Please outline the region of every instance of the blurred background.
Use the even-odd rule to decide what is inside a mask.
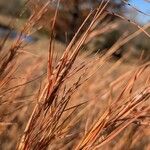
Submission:
[[[92,53],[95,52],[104,50],[110,48],[116,41],[118,39],[126,32],[134,32],[138,28],[130,22],[135,22],[142,26],[142,25],[150,23],[150,2],[147,0],[113,0],[107,9],[107,14],[103,20],[105,21],[105,24],[99,26],[103,27],[107,24],[112,23],[115,27],[110,28],[105,32],[101,34],[97,34],[94,39],[90,40],[89,44],[90,50],[92,46]],[[65,44],[69,42],[72,38],[74,34],[77,30],[90,11],[94,9],[98,5],[101,0],[94,0],[96,1],[88,0],[61,0],[59,7],[59,11],[56,23],[55,30],[55,38]],[[13,18],[20,18],[20,22],[16,24],[21,27],[21,20],[25,20],[27,18],[35,11],[41,7],[48,0],[29,0],[26,7],[26,0],[0,0],[0,37],[4,37],[2,36],[5,35],[3,30],[9,30],[10,26],[10,20]],[[130,42],[126,46],[126,50],[129,45],[131,50],[135,53],[140,53],[144,50],[147,53],[149,53],[150,45],[149,39],[143,32],[142,34]],[[39,32],[42,35],[47,36],[50,29],[50,24],[54,15],[55,10],[57,6],[57,2],[53,0],[49,6],[49,9],[45,15],[37,26],[41,28]],[[121,57],[124,50],[123,46],[122,49],[116,53],[116,57]],[[113,14],[114,13],[118,14],[124,17],[125,15],[125,20]],[[28,38],[27,41],[36,41],[36,39]],[[16,33],[15,34],[15,30],[11,37],[15,37]],[[23,14],[19,17],[20,12]],[[113,24],[117,24],[116,26]],[[87,28],[85,27],[83,30]]]

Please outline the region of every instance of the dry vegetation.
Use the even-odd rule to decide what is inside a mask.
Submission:
[[[80,52],[84,44],[90,41],[91,38],[94,38],[94,29],[97,23],[102,20],[105,7],[109,5],[109,1],[102,1],[98,8],[91,12],[78,30],[70,43],[65,47],[56,45],[52,31],[49,42],[42,41],[42,46],[36,42],[34,45],[27,45],[22,38],[22,34],[30,35],[34,32],[34,28],[46,11],[49,3],[44,4],[40,9],[31,15],[21,30],[20,36],[10,42],[7,41],[7,37],[1,41],[0,50],[0,148],[5,150],[10,149],[26,150],[33,149],[38,150],[42,149],[59,150],[67,150],[71,149],[80,150],[91,150],[106,149],[123,150],[127,149],[134,150],[146,150],[150,149],[150,87],[150,62],[143,59],[142,55],[136,62],[131,65],[127,61],[130,53],[126,53],[121,59],[112,61],[111,56],[116,51],[122,46],[142,32],[146,34],[149,39],[150,35],[146,30],[150,25],[148,24],[143,27],[133,24],[137,27],[137,31],[128,35],[124,35],[104,54],[89,55],[88,52]],[[78,35],[86,22],[91,16],[94,17],[86,30],[78,40]],[[58,11],[56,9],[51,27],[53,32]],[[99,34],[103,32],[107,32],[107,28],[103,28]],[[48,48],[48,52],[44,51]]]

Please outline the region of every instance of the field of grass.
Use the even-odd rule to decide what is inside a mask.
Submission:
[[[93,18],[87,29],[82,33],[80,39],[78,36],[80,29],[75,33],[74,37],[70,43],[65,45],[55,40],[53,30],[57,16],[57,9],[55,12],[50,34],[48,38],[42,35],[37,34],[38,41],[28,44],[21,38],[22,34],[29,35],[34,35],[36,25],[46,11],[47,3],[38,12],[33,13],[29,19],[20,23],[19,27],[20,35],[14,39],[5,38],[0,40],[0,149],[5,150],[33,150],[101,150],[150,150],[150,61],[144,58],[144,53],[137,57],[130,56],[131,52],[126,52],[120,59],[116,59],[111,55],[123,45],[139,34],[144,33],[149,39],[150,35],[146,30],[150,25],[149,24],[142,27],[135,25],[138,30],[128,35],[123,35],[106,53],[92,54],[87,50],[82,50],[93,34],[89,31],[94,31],[95,26],[101,16],[104,9],[109,3],[103,1],[103,5],[101,5],[91,14]],[[106,27],[102,31],[107,32]],[[88,20],[88,16],[83,24]]]

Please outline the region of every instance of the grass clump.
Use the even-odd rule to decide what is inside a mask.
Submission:
[[[49,2],[45,3],[39,10],[31,15],[22,29],[20,35],[13,42],[10,48],[6,49],[5,45],[7,40],[4,40],[1,45],[0,68],[0,75],[1,123],[1,149],[10,149],[14,147],[20,150],[37,149],[73,149],[77,150],[86,149],[125,149],[127,145],[129,149],[137,149],[137,145],[145,149],[149,149],[149,142],[147,137],[149,136],[149,121],[150,108],[149,104],[150,94],[150,79],[149,75],[150,67],[150,62],[141,62],[132,66],[128,65],[119,66],[128,58],[128,54],[113,63],[109,61],[113,53],[122,46],[142,32],[149,36],[146,30],[149,26],[139,27],[137,31],[128,35],[123,35],[106,53],[92,56],[84,52],[80,54],[80,51],[86,43],[90,41],[91,36],[98,21],[109,3],[109,1],[102,1],[97,9],[93,10],[87,17],[78,30],[71,41],[66,47],[62,55],[55,50],[54,32],[55,22],[57,18],[58,8],[55,12],[53,21],[51,26],[52,30],[49,42],[48,53],[48,57],[45,62],[42,58],[36,57],[30,52],[25,51],[26,44],[22,38],[22,34],[28,35],[32,34],[33,29],[47,10]],[[85,24],[91,16],[93,18],[85,32],[78,36]],[[13,140],[13,134],[17,135]]]

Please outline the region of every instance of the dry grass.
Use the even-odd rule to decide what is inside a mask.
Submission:
[[[36,149],[65,149],[85,150],[102,149],[127,149],[141,149],[148,150],[150,146],[148,137],[150,136],[149,128],[150,124],[150,101],[150,62],[145,62],[140,58],[137,63],[131,65],[126,62],[128,54],[116,61],[110,62],[112,54],[122,46],[142,32],[149,36],[146,30],[149,25],[143,27],[137,26],[138,30],[128,35],[123,35],[105,54],[89,56],[87,52],[80,53],[82,47],[97,35],[94,29],[98,22],[103,18],[102,13],[107,5],[109,5],[109,1],[105,2],[103,1],[98,8],[89,14],[71,41],[64,50],[63,55],[54,48],[55,44],[52,31],[48,49],[48,59],[45,54],[41,57],[34,55],[30,52],[26,52],[26,45],[21,36],[25,34],[29,35],[33,33],[33,29],[46,11],[48,3],[41,7],[38,12],[33,13],[21,30],[20,36],[15,39],[9,48],[4,44],[7,44],[7,39],[1,42],[0,57],[0,142],[0,149],[17,149],[21,150]],[[86,22],[92,15],[93,19],[86,30],[78,40],[78,35]],[[52,25],[53,30],[57,16],[57,11],[56,9]],[[99,35],[103,32],[108,32],[105,26],[104,29],[99,30]],[[109,25],[113,28],[115,24]],[[34,46],[29,48],[36,48]]]

